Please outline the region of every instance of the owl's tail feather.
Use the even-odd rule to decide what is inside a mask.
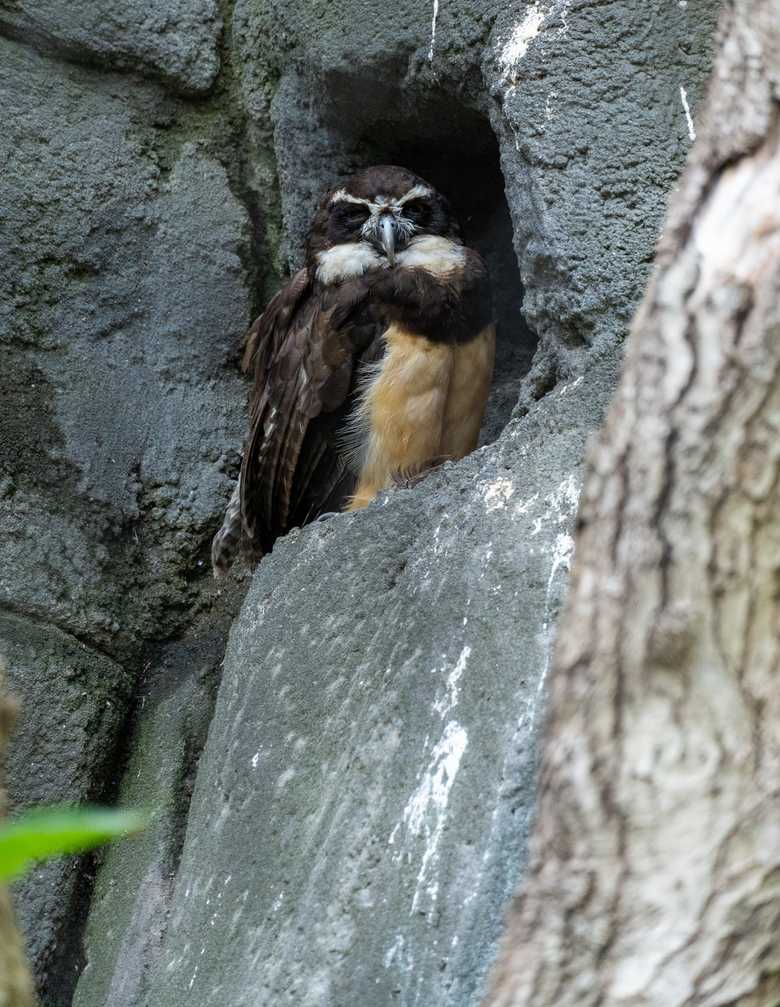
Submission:
[[[239,477],[227,507],[222,525],[212,540],[211,553],[212,569],[215,579],[221,579],[225,577],[235,561],[240,547],[242,523],[241,518],[241,481]]]

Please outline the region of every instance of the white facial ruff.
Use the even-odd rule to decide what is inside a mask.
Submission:
[[[448,238],[436,235],[419,235],[412,238],[407,247],[396,255],[397,266],[404,268],[421,268],[436,276],[447,277],[463,268],[466,255],[466,251],[463,245]]]
[[[374,247],[365,242],[349,242],[336,245],[316,255],[317,263],[316,278],[325,285],[336,283],[362,275],[370,269],[388,267],[388,261],[377,252]]]

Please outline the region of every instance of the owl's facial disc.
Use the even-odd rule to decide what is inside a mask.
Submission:
[[[415,185],[401,197],[391,198],[380,194],[371,199],[353,196],[344,189],[338,190],[331,199],[331,205],[335,211],[344,213],[348,206],[355,212],[355,230],[361,239],[369,243],[385,256],[390,266],[394,265],[397,252],[406,246],[411,238],[421,230],[426,216],[426,203],[432,192],[426,185]],[[362,220],[359,214],[360,208],[363,212]]]

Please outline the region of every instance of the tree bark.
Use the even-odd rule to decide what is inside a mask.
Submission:
[[[717,62],[706,113],[658,248],[656,268],[628,341],[623,375],[604,429],[589,455],[568,602],[559,628],[528,877],[510,912],[507,935],[484,1007],[731,1005],[773,1007],[780,1003],[780,0],[732,0],[723,11]]]
[[[35,1007],[36,1000],[21,938],[16,927],[10,898],[7,888],[0,883],[0,1007]],[[15,706],[3,693],[5,673],[4,661],[0,657],[0,770],[15,714]],[[2,775],[0,775],[0,821],[6,815],[6,797]]]

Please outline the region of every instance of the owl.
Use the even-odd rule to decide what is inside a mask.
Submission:
[[[223,523],[212,544],[212,563],[216,577],[226,573],[240,548],[251,562],[268,552],[276,538],[322,514],[363,508],[397,480],[418,476],[445,459],[459,459],[475,449],[493,372],[495,338],[489,281],[484,261],[476,251],[465,246],[447,200],[422,178],[399,166],[376,166],[365,169],[324,195],[316,212],[307,241],[305,264],[272,299],[248,332],[242,366],[252,377],[249,424],[240,475]]]

